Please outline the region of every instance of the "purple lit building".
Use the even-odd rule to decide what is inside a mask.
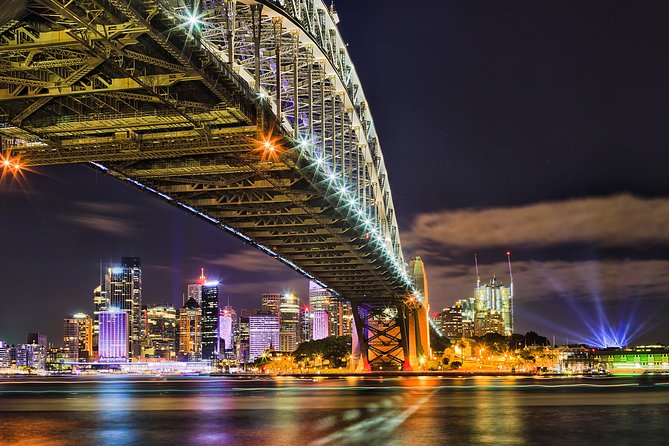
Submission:
[[[327,338],[329,335],[329,317],[327,311],[323,310],[316,310],[311,312],[312,320],[311,318],[312,332],[312,339],[317,340]]]
[[[98,316],[99,318],[99,345],[98,349],[99,355],[99,362],[124,362],[128,361],[129,332],[128,331],[128,313],[122,310],[113,308],[106,311],[101,311]]]

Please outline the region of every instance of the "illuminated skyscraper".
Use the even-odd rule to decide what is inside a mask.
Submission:
[[[311,322],[312,316],[309,305],[303,305],[300,311],[299,317],[298,338],[298,343],[309,341],[312,339],[312,327]]]
[[[353,316],[351,306],[349,302],[342,301],[334,297],[331,292],[324,289],[314,282],[310,280],[309,287],[309,302],[310,308],[315,317],[319,317],[319,325],[324,319],[323,315],[319,314],[316,316],[317,312],[322,310],[327,313],[327,333],[321,330],[320,324],[318,330],[317,339],[330,336],[347,336],[352,334],[352,322]],[[312,336],[316,333],[316,329],[312,327]]]
[[[93,302],[94,304],[93,327],[93,342],[94,356],[97,357],[98,346],[99,326],[99,312],[107,310],[108,300],[107,293],[104,289],[102,284],[97,287],[93,290],[94,298]]]
[[[129,333],[128,312],[111,307],[107,310],[99,313],[99,347],[98,345],[99,362],[125,362],[130,359],[129,348]]]
[[[93,357],[93,338],[92,334],[93,326],[93,320],[89,315],[82,313],[73,314],[74,319],[78,320],[79,323],[78,328],[79,354],[78,352],[79,361],[90,361]]]
[[[260,313],[258,314],[249,316],[249,360],[252,361],[259,357],[271,347],[275,349],[279,345],[280,337],[280,316],[269,313]]]
[[[217,359],[219,355],[219,314],[219,282],[215,281],[212,281],[203,283],[202,290],[202,359],[207,360]]]
[[[278,351],[286,353],[291,353],[297,348],[298,336],[299,308],[299,298],[293,293],[286,293],[281,296],[280,307],[280,338]]]
[[[324,310],[316,310],[311,312],[312,340],[317,340],[327,338],[329,335],[329,320],[328,313]]]
[[[324,289],[314,281],[309,281],[309,305],[312,311],[323,310],[327,311],[327,307],[332,296],[332,293]]]
[[[488,333],[496,333],[506,336],[510,336],[513,332],[513,278],[511,270],[510,253],[506,252],[509,264],[510,282],[510,286],[506,286],[499,282],[494,275],[489,283],[482,284],[478,275],[478,261],[477,264],[477,285],[474,292],[474,336],[482,336]]]
[[[250,325],[249,316],[242,315],[239,320],[239,325],[238,336],[236,340],[236,344],[237,356],[238,361],[244,363],[250,361]]]
[[[187,299],[193,298],[200,306],[202,302],[202,285],[204,285],[206,281],[206,278],[204,273],[204,269],[202,267],[200,276],[195,283],[189,284],[187,290]]]
[[[443,310],[441,314],[441,328],[443,336],[453,341],[462,338],[464,334],[464,329],[462,309],[462,303],[459,301],[452,306]]]
[[[77,313],[71,318],[64,319],[63,336],[65,350],[68,361],[76,362],[87,361],[93,358],[93,339],[92,335],[93,325],[91,317],[83,313]]]
[[[77,362],[78,360],[79,343],[78,338],[78,321],[73,318],[65,318],[63,325],[63,337],[64,349],[67,361],[72,362]]]
[[[234,351],[233,336],[234,319],[235,317],[234,311],[232,307],[226,306],[221,310],[219,322],[220,340],[220,352],[229,351]]]
[[[194,298],[189,298],[179,312],[179,359],[189,361],[199,361],[202,357],[202,348],[201,344],[202,340],[201,331],[201,309],[197,302]]]
[[[160,358],[168,360],[172,360],[176,359],[176,346],[177,316],[176,309],[171,305],[154,305],[146,307],[146,344],[143,356],[153,358]]]
[[[281,300],[281,294],[277,293],[266,293],[262,295],[261,301],[262,307],[262,312],[278,315],[280,314]]]
[[[117,308],[123,310],[128,314],[129,333],[129,351],[132,357],[139,358],[141,351],[141,342],[143,335],[143,321],[141,316],[142,294],[142,283],[141,262],[138,257],[122,257],[120,266],[116,266],[109,268],[105,277],[105,288],[107,303],[107,308]]]

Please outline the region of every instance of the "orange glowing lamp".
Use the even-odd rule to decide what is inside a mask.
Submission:
[[[281,136],[273,136],[272,129],[265,135],[261,133],[259,139],[250,138],[256,147],[251,152],[261,155],[261,160],[264,162],[279,162],[279,155],[285,152],[284,148],[281,144]]]

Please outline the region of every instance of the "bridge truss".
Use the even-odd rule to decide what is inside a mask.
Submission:
[[[237,236],[352,303],[364,367],[407,367],[411,359],[428,351],[409,325],[428,306],[407,273],[387,174],[375,127],[360,81],[337,27],[337,14],[320,0],[192,0],[28,0],[26,8],[0,26],[0,132],[5,159],[32,166],[83,162],[156,195]]]

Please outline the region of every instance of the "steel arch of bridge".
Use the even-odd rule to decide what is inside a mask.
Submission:
[[[0,26],[0,132],[5,152],[31,166],[85,162],[141,189],[149,191],[243,239],[353,303],[361,344],[367,345],[366,364],[408,363],[411,313],[428,309],[406,271],[387,172],[371,114],[359,79],[337,27],[337,14],[320,0],[194,0],[28,0],[28,10]],[[398,308],[391,330],[371,316],[386,308]],[[262,142],[277,150],[265,157]]]

